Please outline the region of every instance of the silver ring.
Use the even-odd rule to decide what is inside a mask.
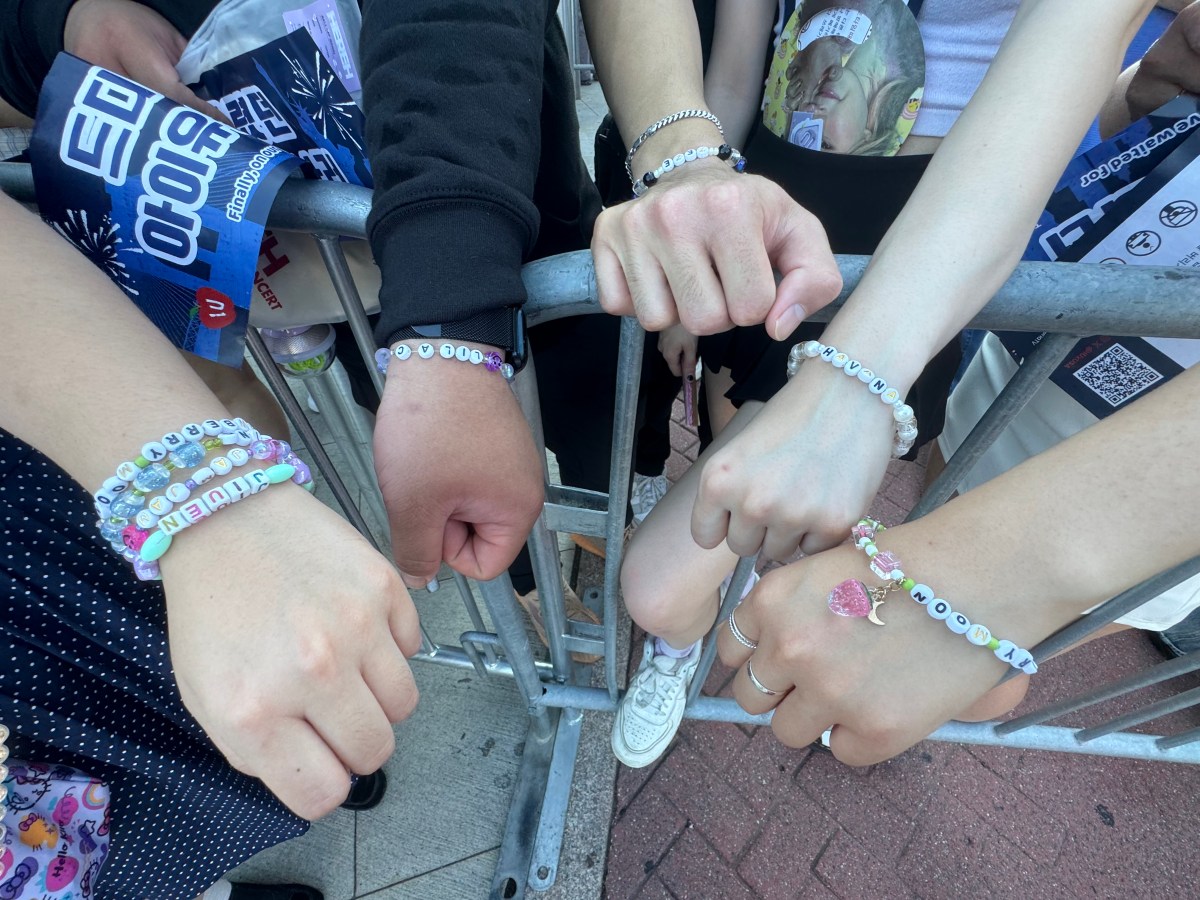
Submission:
[[[734,639],[744,646],[753,651],[758,648],[758,643],[747,638],[737,625],[734,618],[736,608],[731,612],[728,619],[728,627]]]
[[[757,678],[753,670],[751,662],[748,660],[746,666],[747,674],[752,686],[761,693],[767,696],[777,696],[779,692],[768,688]]]

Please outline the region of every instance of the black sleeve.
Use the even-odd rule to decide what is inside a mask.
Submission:
[[[540,219],[533,200],[541,150],[546,37],[554,23],[554,0],[404,0],[365,0],[361,44],[368,151],[376,187],[367,233],[382,273],[381,316],[375,335],[385,344],[403,325],[454,323],[525,301],[519,268],[534,248]]]
[[[56,56],[63,48],[63,32],[67,16],[75,0],[0,0],[0,94],[6,102],[27,116],[34,117],[40,88]],[[191,35],[215,5],[218,0],[140,0],[144,5],[156,10],[186,37]]]

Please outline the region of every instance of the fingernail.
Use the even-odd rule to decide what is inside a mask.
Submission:
[[[801,324],[805,317],[805,309],[797,304],[784,310],[777,321],[775,328],[774,339],[778,341],[784,340]]]
[[[430,593],[436,593],[441,585],[435,576],[428,582],[426,586],[426,590]]]

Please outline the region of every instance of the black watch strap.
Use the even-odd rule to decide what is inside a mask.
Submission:
[[[505,351],[507,360],[517,372],[524,366],[527,354],[525,336],[524,314],[520,307],[508,307],[503,309],[489,310],[466,319],[439,324],[407,326],[397,330],[390,335],[387,342],[388,346],[400,340],[430,338],[441,338],[474,342],[495,346]]]

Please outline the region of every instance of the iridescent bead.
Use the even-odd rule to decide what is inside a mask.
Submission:
[[[169,459],[179,468],[191,468],[200,464],[206,456],[205,448],[197,442],[187,442],[171,453]]]
[[[487,353],[484,358],[484,362],[485,368],[489,371],[499,371],[503,361],[500,355],[493,351]]]
[[[133,560],[133,568],[136,576],[139,580],[144,581],[160,580],[160,572],[158,562],[148,562],[143,560],[139,557]]]
[[[291,480],[295,483],[301,485],[306,484],[312,480],[311,472],[307,464],[297,459],[293,465],[296,471]]]
[[[135,488],[144,492],[156,490],[165,486],[170,482],[170,471],[163,465],[159,463],[152,463],[139,472],[133,482]]]
[[[273,454],[273,450],[270,444],[266,441],[258,440],[250,443],[248,449],[250,454],[254,459],[263,460],[270,458]]]
[[[132,518],[143,508],[146,502],[145,494],[129,491],[118,496],[109,507],[110,514],[117,517]]]
[[[128,520],[123,518],[115,517],[99,523],[99,532],[104,539],[110,542],[123,542],[123,530],[128,524]]]
[[[284,457],[292,453],[292,447],[288,442],[280,440],[272,440],[272,444],[274,448],[274,457],[277,461],[281,461]]]
[[[852,537],[857,541],[863,538],[873,538],[876,530],[873,526],[864,522],[860,522],[852,527],[851,532]]]
[[[377,371],[381,373],[386,373],[390,362],[391,352],[386,348],[381,348],[376,351],[374,358]]]

